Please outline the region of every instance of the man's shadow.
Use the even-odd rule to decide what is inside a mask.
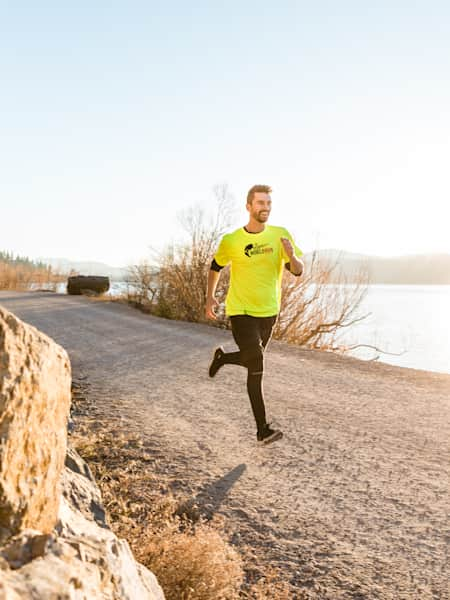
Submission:
[[[178,508],[176,514],[181,517],[185,517],[192,521],[197,521],[202,518],[209,520],[212,518],[233,486],[246,470],[246,464],[240,464],[232,469],[222,477],[205,486],[197,495],[181,504]]]

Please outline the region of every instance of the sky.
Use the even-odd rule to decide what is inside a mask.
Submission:
[[[449,217],[450,185],[450,4],[446,0],[310,1],[279,0],[123,1],[32,2],[0,0],[0,249],[35,258],[50,257],[98,261],[121,267],[147,259],[151,248],[162,248],[180,237],[177,214],[194,204],[215,210],[214,185],[226,184],[236,207],[234,227],[247,223],[245,200],[248,189],[257,182],[273,186],[271,223],[287,227],[304,253],[324,247],[382,256],[424,253],[450,253]]]

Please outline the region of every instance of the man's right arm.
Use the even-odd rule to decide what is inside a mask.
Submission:
[[[215,320],[217,318],[215,313],[215,309],[218,308],[219,304],[215,297],[215,293],[220,276],[220,270],[218,271],[211,268],[208,274],[206,306],[205,311],[206,318]]]
[[[205,314],[207,319],[217,320],[217,317],[215,311],[219,306],[219,302],[216,300],[215,295],[217,286],[220,276],[220,272],[225,265],[229,263],[229,254],[227,248],[227,236],[225,235],[222,239],[211,263],[210,270],[208,274]]]

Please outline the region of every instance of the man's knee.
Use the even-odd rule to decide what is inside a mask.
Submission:
[[[243,363],[248,369],[250,374],[259,374],[263,372],[264,365],[263,356],[263,349],[260,345],[252,348],[241,350],[241,359]]]

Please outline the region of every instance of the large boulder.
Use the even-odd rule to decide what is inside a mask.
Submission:
[[[69,360],[65,351],[49,338],[0,307],[0,600],[164,600],[164,595],[153,573],[135,561],[127,542],[116,537],[108,525],[100,493],[88,466],[74,450],[67,447],[67,426],[71,395],[71,377]]]
[[[100,276],[87,276],[80,275],[69,277],[67,283],[67,293],[71,295],[92,294],[101,294],[107,292],[110,286],[110,282],[108,277]]]
[[[99,490],[86,464],[73,450],[69,450],[62,480],[63,497],[60,507],[59,521],[54,534],[44,536],[40,531],[24,530],[0,549],[0,600],[36,598],[50,600],[164,600],[164,595],[153,573],[135,561],[127,542],[116,537],[107,525]]]
[[[69,359],[65,350],[35,328],[22,322],[11,313],[0,307],[0,539],[19,533],[22,529],[31,528],[45,534],[52,531],[57,521],[60,501],[60,481],[66,455],[67,425],[71,396],[71,371]]]

